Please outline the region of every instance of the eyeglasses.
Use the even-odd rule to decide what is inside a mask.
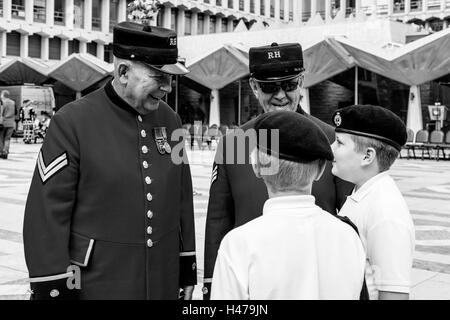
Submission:
[[[298,87],[303,85],[303,79],[304,79],[303,75],[301,75],[297,77],[296,78],[283,81],[263,82],[257,80],[257,82],[262,91],[267,94],[272,94],[277,93],[281,89],[286,92],[290,92],[296,90]]]

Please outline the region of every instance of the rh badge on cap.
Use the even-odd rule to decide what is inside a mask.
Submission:
[[[342,118],[339,112],[338,111],[334,117],[334,123],[338,128],[342,123]]]

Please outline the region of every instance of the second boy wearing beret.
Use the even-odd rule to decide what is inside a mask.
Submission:
[[[371,299],[408,299],[411,285],[411,272],[413,259],[415,234],[412,219],[406,203],[395,182],[388,174],[388,170],[397,158],[402,147],[406,141],[406,128],[401,119],[389,110],[379,106],[365,105],[354,105],[336,111],[333,117],[333,121],[336,127],[336,140],[332,146],[334,157],[332,173],[339,177],[352,182],[356,185],[352,195],[348,197],[339,215],[348,217],[358,228],[367,256],[366,279]]]
[[[254,174],[264,180],[269,196],[263,207],[263,215],[229,232],[223,239],[219,249],[214,271],[211,293],[211,299],[251,300],[296,299],[358,299],[363,284],[365,256],[361,242],[356,232],[349,226],[315,205],[315,198],[311,194],[312,183],[322,175],[326,160],[332,158],[329,142],[324,132],[313,122],[303,115],[287,111],[273,111],[258,117],[255,123],[255,129],[258,135],[257,147],[252,153]],[[279,142],[272,140],[268,144],[260,135],[270,135],[270,130],[278,130]],[[272,163],[276,163],[277,171],[268,173],[264,169]]]

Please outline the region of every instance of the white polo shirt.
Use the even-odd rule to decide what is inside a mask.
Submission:
[[[263,215],[229,232],[222,241],[219,249],[212,280],[211,299],[241,300],[308,299],[359,299],[364,277],[365,255],[360,239],[351,227],[317,206],[313,196],[288,196],[269,199],[264,206]]]
[[[406,203],[396,184],[386,171],[370,179],[358,190],[348,197],[339,214],[348,217],[357,227],[367,255],[366,270],[366,281],[371,299],[378,299],[378,290],[402,293],[409,293],[411,285],[411,273],[413,260],[415,236],[413,221]]]

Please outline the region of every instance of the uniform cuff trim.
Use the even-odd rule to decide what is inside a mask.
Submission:
[[[178,255],[181,257],[190,256],[195,256],[196,254],[196,252],[194,251],[190,251],[192,252],[182,252]]]
[[[41,277],[29,278],[29,282],[31,283],[40,282],[46,282],[51,281],[58,280],[71,277],[73,276],[73,273],[71,272],[65,272],[67,273],[57,275]]]
[[[212,283],[212,278],[204,278],[203,284],[204,282],[205,284],[208,283]]]
[[[90,239],[89,244],[89,246],[86,252],[85,258],[83,263],[78,262],[74,260],[69,260],[74,264],[80,266],[85,267],[89,264],[88,263],[90,256],[94,243],[95,240],[94,239]]]

